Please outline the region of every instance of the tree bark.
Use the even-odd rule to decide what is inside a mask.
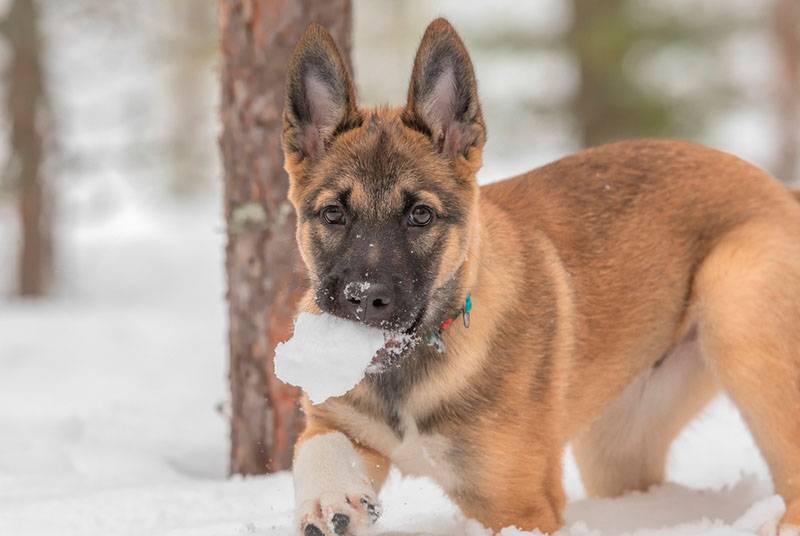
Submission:
[[[775,171],[778,178],[789,183],[798,179],[800,160],[800,3],[796,0],[775,0],[773,12],[773,25],[778,54],[778,65],[780,70],[778,74],[776,91],[777,101],[778,133],[778,156]]]
[[[284,98],[285,70],[292,50],[310,22],[318,22],[329,29],[346,58],[350,57],[351,5],[349,0],[220,0],[220,28],[222,59],[221,137],[220,142],[224,169],[227,234],[226,266],[228,278],[230,377],[232,407],[230,472],[256,474],[286,469],[291,466],[293,444],[303,424],[297,401],[299,390],[280,383],[273,375],[274,346],[290,335],[296,305],[307,284],[296,245],[294,212],[287,199],[288,179],[282,167],[281,135]]]
[[[51,278],[52,268],[52,247],[47,203],[48,197],[41,169],[43,154],[41,128],[44,110],[44,91],[37,9],[32,0],[14,0],[3,25],[3,32],[8,39],[11,55],[8,74],[7,104],[11,125],[11,151],[10,170],[17,195],[21,234],[18,269],[18,293],[23,296],[36,296],[44,294]]]

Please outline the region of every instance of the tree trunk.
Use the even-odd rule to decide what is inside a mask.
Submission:
[[[288,179],[282,168],[281,134],[285,71],[292,49],[310,22],[318,22],[329,29],[345,56],[349,59],[351,26],[351,5],[349,0],[220,0],[220,16],[222,63],[221,117],[223,128],[220,141],[225,177],[225,211],[228,237],[226,266],[228,277],[230,376],[232,398],[231,473],[255,474],[286,469],[291,466],[293,444],[302,426],[302,417],[297,404],[298,390],[281,384],[273,375],[274,345],[289,337],[296,305],[307,285],[295,241],[295,220],[292,208],[287,199]]]
[[[773,22],[774,33],[778,52],[778,63],[781,70],[777,77],[777,83],[778,155],[775,171],[778,178],[789,183],[798,179],[798,166],[800,162],[800,3],[796,0],[775,0]]]
[[[580,82],[574,104],[575,115],[578,121],[583,146],[590,147],[627,138],[656,137],[674,134],[674,110],[669,108],[675,104],[647,90],[626,72],[626,57],[642,38],[648,38],[637,27],[637,23],[628,12],[630,7],[628,0],[573,0],[573,25],[567,38],[579,64]]]
[[[3,30],[8,40],[11,55],[8,74],[9,81],[7,103],[11,126],[11,159],[10,170],[17,194],[21,234],[18,270],[19,294],[25,296],[36,296],[44,293],[51,278],[52,266],[51,239],[45,182],[41,174],[41,165],[43,156],[42,137],[39,130],[43,120],[44,104],[43,76],[40,58],[41,52],[36,6],[32,0],[14,0],[3,25]]]
[[[206,190],[215,174],[215,162],[207,150],[208,141],[206,136],[215,130],[209,124],[216,119],[208,111],[208,78],[216,49],[216,11],[214,5],[196,1],[172,0],[161,8],[170,23],[157,43],[169,54],[168,62],[170,69],[169,79],[170,109],[167,123],[169,127],[167,146],[170,188],[172,194],[185,198]]]
[[[595,1],[573,0],[574,13],[573,24],[569,38],[579,63],[580,73],[580,84],[575,103],[576,114],[580,127],[583,147],[590,147],[632,135],[629,130],[630,123],[625,95],[630,94],[630,83],[622,72],[621,64],[628,45],[624,31],[623,12],[624,0],[599,0]]]

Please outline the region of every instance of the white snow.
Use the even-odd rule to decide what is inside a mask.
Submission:
[[[341,396],[350,390],[363,378],[375,355],[385,345],[384,331],[359,323],[346,320],[327,314],[316,315],[302,312],[295,322],[293,337],[289,341],[279,344],[275,350],[275,375],[283,381],[303,388],[313,403],[322,403],[330,397]]]
[[[251,478],[225,478],[227,460],[225,315],[222,264],[222,238],[215,204],[166,216],[146,212],[139,215],[151,224],[119,229],[70,230],[61,236],[72,255],[65,267],[70,285],[53,301],[29,303],[0,300],[0,535],[121,536],[291,536],[293,492],[290,473]],[[728,400],[721,398],[682,434],[673,450],[668,472],[673,484],[616,499],[586,500],[571,456],[565,458],[565,487],[570,498],[563,536],[690,536],[694,535],[737,536],[754,533],[760,524],[780,516],[784,503],[772,493],[767,469],[738,415]],[[402,478],[395,471],[381,494],[384,513],[376,528],[379,534],[484,536],[487,531],[464,519],[436,485],[426,479]],[[519,534],[509,528],[503,536]]]

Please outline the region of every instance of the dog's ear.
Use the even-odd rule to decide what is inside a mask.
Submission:
[[[429,25],[423,37],[416,56],[408,92],[407,106],[402,115],[404,124],[429,136],[439,152],[451,157],[462,155],[468,158],[471,149],[481,149],[485,141],[485,129],[477,93],[477,85],[472,64],[466,48],[457,33],[447,20],[439,17]]]
[[[313,23],[308,28],[295,48],[288,68],[284,114],[283,140],[284,150],[289,154],[294,154],[301,159],[320,157],[335,136],[360,124],[361,118],[355,102],[355,91],[347,68],[332,38],[326,29],[319,24]]]

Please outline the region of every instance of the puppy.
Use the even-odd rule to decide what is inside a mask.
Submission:
[[[315,406],[305,401],[308,425],[295,450],[297,531],[307,536],[361,534],[379,515],[377,496],[391,464],[408,474],[431,476],[467,515],[496,530],[509,525],[551,532],[561,527],[564,504],[561,463],[564,446],[571,441],[586,488],[591,495],[611,496],[663,482],[667,449],[680,430],[722,387],[737,404],[764,455],[788,509],[775,532],[794,535],[800,526],[800,204],[786,188],[759,169],[731,155],[684,142],[647,140],[623,142],[590,149],[502,182],[480,187],[475,183],[486,135],[472,64],[463,43],[446,19],[437,19],[427,28],[416,55],[405,107],[358,108],[352,80],[329,34],[313,24],[302,38],[289,65],[283,139],[290,198],[297,213],[297,241],[313,285],[301,309],[314,313],[324,312],[416,337],[421,341],[345,395]]]

